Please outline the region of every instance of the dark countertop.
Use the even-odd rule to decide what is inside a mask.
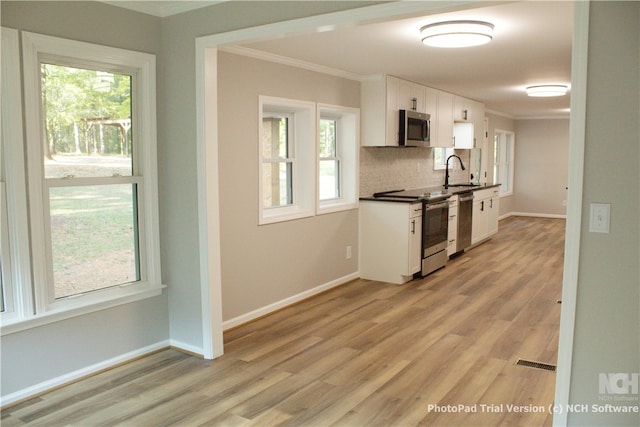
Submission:
[[[472,191],[476,191],[500,186],[502,184],[484,184],[469,186],[457,186],[451,184],[448,189],[444,189],[444,186],[440,186],[405,190],[401,193],[409,195],[405,198],[380,196],[376,197],[373,195],[360,197],[359,200],[368,201],[379,201],[403,203],[416,203],[421,202],[424,200],[434,201],[446,199],[454,195]],[[410,197],[415,195],[415,199]]]

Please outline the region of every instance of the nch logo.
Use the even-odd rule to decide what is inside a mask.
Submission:
[[[599,373],[599,394],[638,394],[638,373]]]

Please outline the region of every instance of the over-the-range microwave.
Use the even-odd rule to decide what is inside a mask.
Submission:
[[[399,110],[399,146],[431,147],[430,136],[430,114],[421,113],[416,111],[408,110]]]

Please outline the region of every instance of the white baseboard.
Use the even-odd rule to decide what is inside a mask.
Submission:
[[[169,343],[171,347],[186,353],[192,354],[196,356],[203,357],[204,351],[202,347],[196,347],[192,345],[176,340],[170,339]]]
[[[227,330],[263,316],[290,305],[325,291],[334,287],[336,287],[355,279],[359,278],[359,272],[355,272],[332,281],[303,292],[284,299],[223,322],[223,330]]]
[[[566,219],[566,214],[562,215],[563,214],[552,214],[536,213],[516,212],[512,212],[504,216],[504,217],[511,216],[537,217],[545,218]],[[499,219],[503,219],[503,217],[499,217],[501,218]]]
[[[86,367],[23,389],[0,397],[0,408],[35,396],[86,377],[93,375],[105,370],[134,359],[168,347],[170,343],[166,340],[138,349]]]

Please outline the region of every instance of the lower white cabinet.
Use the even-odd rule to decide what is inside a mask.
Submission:
[[[457,245],[457,239],[458,217],[458,196],[456,195],[450,198],[449,214],[448,229],[448,234],[447,255],[450,256],[456,253]]]
[[[490,237],[498,232],[499,204],[499,187],[494,187],[487,189],[474,191],[474,197],[472,221],[472,232],[471,245],[476,244]]]
[[[360,261],[360,278],[399,284],[405,283],[413,278],[413,274],[421,271],[422,203],[409,203],[361,200],[359,205],[360,225],[360,241],[359,245]]]

